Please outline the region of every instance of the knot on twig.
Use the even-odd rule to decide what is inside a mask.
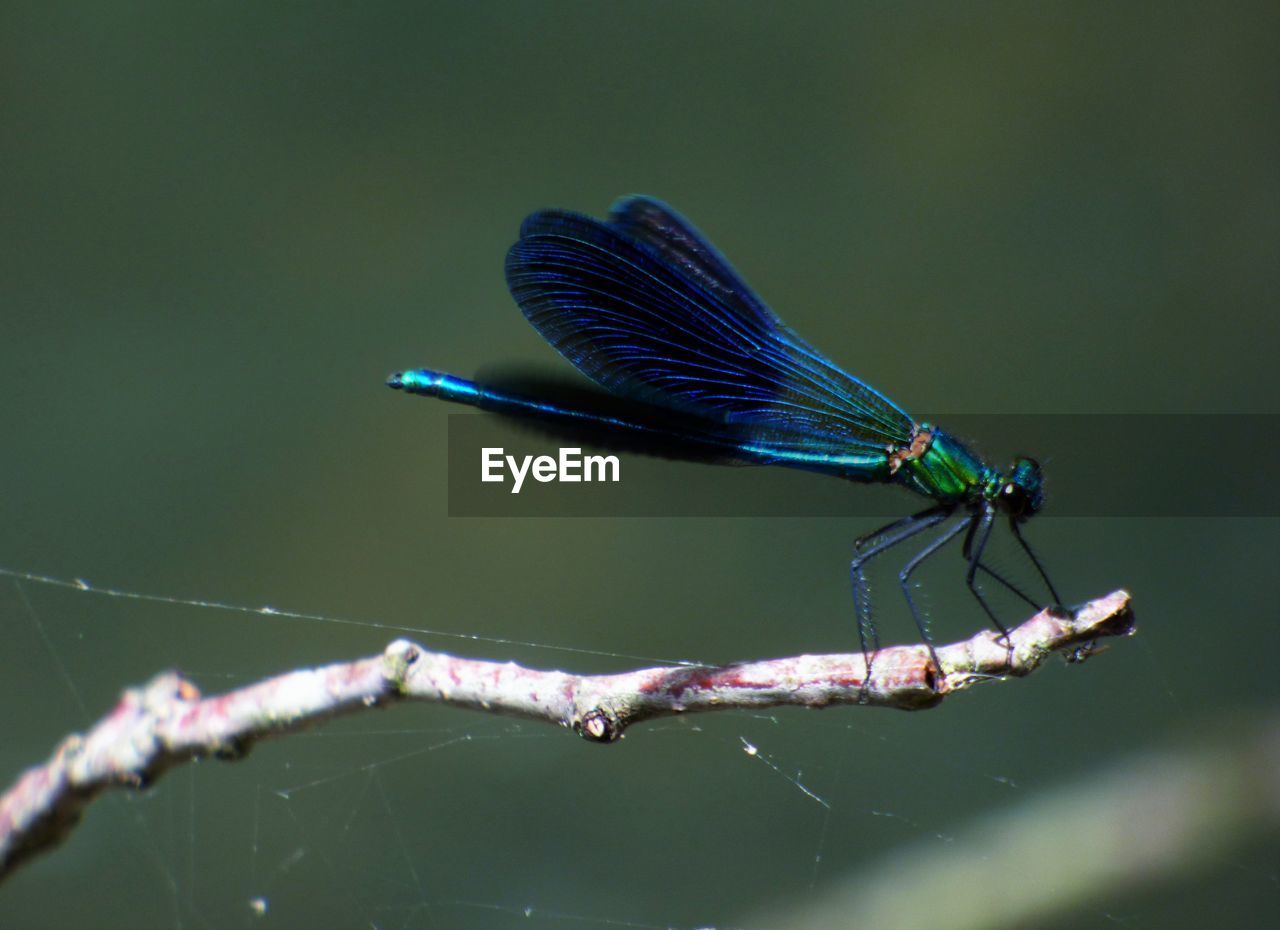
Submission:
[[[596,707],[587,712],[575,725],[575,729],[581,736],[589,741],[600,743],[610,743],[616,741],[622,734],[624,727],[617,717],[604,708]]]
[[[166,671],[156,675],[140,689],[127,689],[122,696],[121,703],[130,705],[146,713],[157,715],[172,711],[175,704],[198,701],[201,696],[199,688],[175,671]]]
[[[405,683],[410,666],[416,663],[421,654],[421,648],[414,643],[406,639],[401,638],[394,641],[387,646],[384,652],[384,676],[397,692],[403,692]]]

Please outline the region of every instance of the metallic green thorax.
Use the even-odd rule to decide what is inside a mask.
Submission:
[[[941,502],[971,500],[992,495],[1001,480],[999,474],[963,444],[944,432],[926,424],[921,424],[921,432],[931,432],[931,439],[923,453],[916,457],[905,457],[893,476],[895,480],[917,492]]]

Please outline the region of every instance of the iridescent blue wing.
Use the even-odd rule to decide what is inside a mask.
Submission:
[[[694,415],[778,449],[822,455],[849,452],[879,453],[909,444],[915,428],[911,418],[885,397],[843,371],[802,340],[754,295],[713,247],[693,227],[664,205],[646,198],[631,198],[616,206],[610,223],[559,210],[529,215],[506,261],[507,282],[515,299],[534,327],[581,372],[612,393]]]
[[[620,199],[611,208],[609,223],[615,230],[648,246],[683,275],[713,295],[738,314],[767,328],[786,329],[785,325],[757,296],[717,249],[691,224],[669,206],[652,198],[637,195]]]

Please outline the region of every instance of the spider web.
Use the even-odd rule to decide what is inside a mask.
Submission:
[[[260,746],[239,764],[195,763],[171,773],[146,793],[112,795],[98,804],[65,846],[19,875],[8,892],[15,899],[45,895],[43,911],[73,925],[471,927],[763,928],[812,925],[804,915],[853,886],[924,863],[939,876],[977,856],[1008,870],[990,848],[991,819],[1041,807],[1105,769],[1139,765],[1130,752],[1132,729],[1107,711],[1117,691],[1126,693],[1133,719],[1185,718],[1191,697],[1142,637],[1082,669],[1049,668],[1025,682],[981,689],[926,715],[861,710],[706,715],[639,726],[618,746],[601,749],[546,726],[419,704],[344,720]],[[531,641],[514,623],[467,630],[170,595],[1,568],[9,644],[5,672],[10,704],[59,708],[67,730],[82,728],[109,706],[113,690],[145,676],[111,681],[139,643],[199,656],[201,644],[230,639],[245,657],[182,669],[208,693],[247,684],[298,651],[298,663],[352,657],[362,651],[296,650],[296,644],[345,635],[372,652],[393,636],[409,635],[432,647],[583,671],[624,669],[641,663],[697,661],[599,649],[598,634],[581,644]],[[1168,876],[1195,876],[1200,895],[1227,886],[1257,902],[1275,894],[1278,875],[1251,855],[1260,833],[1240,826],[1214,858],[1192,853],[1172,857]],[[1154,911],[1113,888],[1099,901],[1062,901],[1072,881],[1046,881],[1027,865],[1025,881],[1039,881],[1040,915],[1079,924],[1145,925]],[[29,764],[43,757],[55,736],[44,712],[39,727],[13,728]],[[883,923],[885,906],[864,887],[847,925],[860,926],[858,906]],[[1020,869],[984,875],[980,866],[969,880],[1019,887]],[[899,904],[886,912],[910,927],[914,911]],[[71,883],[97,890],[71,897],[53,892]],[[1041,853],[1051,857],[1072,844],[1069,833]],[[1018,713],[1028,698],[1052,718]],[[108,888],[130,890],[128,908]]]

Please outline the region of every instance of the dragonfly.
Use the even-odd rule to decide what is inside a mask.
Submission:
[[[996,519],[1003,519],[1059,608],[1061,599],[1020,527],[1044,505],[1042,468],[1032,457],[1016,457],[1006,472],[991,466],[962,441],[929,422],[917,422],[890,399],[839,367],[798,335],[763,302],[704,235],[668,205],[648,196],[629,196],[614,204],[606,221],[559,209],[529,214],[505,260],[507,287],[528,321],[576,369],[624,406],[613,407],[534,396],[427,368],[394,373],[386,383],[399,391],[462,403],[503,414],[629,437],[642,448],[650,443],[739,462],[788,466],[859,482],[896,484],[929,499],[930,505],[856,539],[849,575],[861,650],[870,657],[880,648],[879,634],[871,609],[867,564],[912,539],[928,539],[901,567],[898,578],[913,620],[937,667],[937,658],[926,617],[912,593],[912,574],[961,533],[966,585],[1007,644],[1009,631],[992,607],[978,578],[991,579],[1037,609],[1043,606],[983,559]]]

